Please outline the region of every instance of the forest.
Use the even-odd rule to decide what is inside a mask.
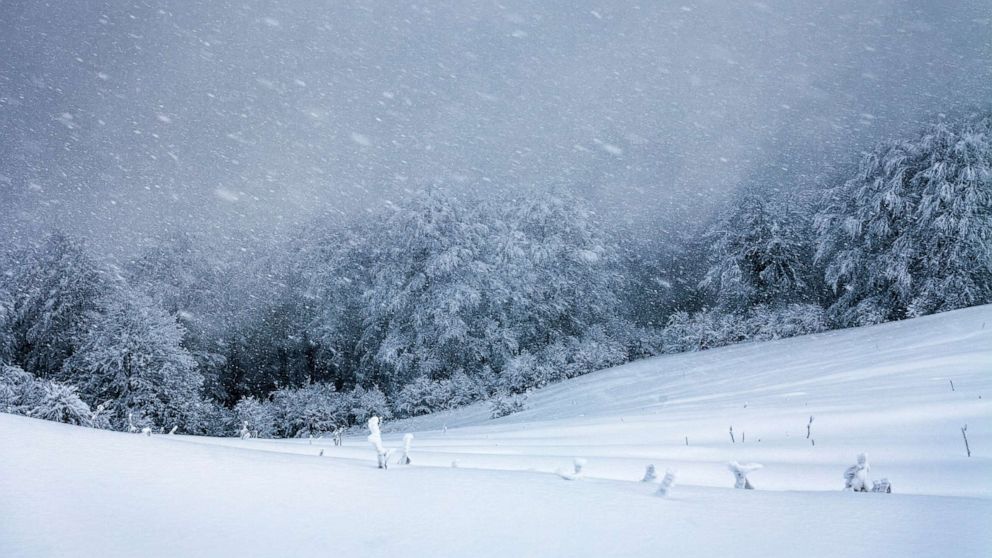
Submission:
[[[178,234],[126,262],[100,255],[72,235],[59,231],[0,250],[0,411],[122,431],[144,430],[225,436],[245,429],[260,437],[304,437],[364,423],[370,416],[409,417],[487,400],[494,419],[526,407],[529,389],[657,354],[704,350],[735,343],[776,339],[915,317],[992,302],[992,114],[985,112],[941,121],[840,163],[846,174],[828,185],[798,185],[787,191],[743,185],[721,211],[660,238],[645,239],[621,221],[604,219],[587,201],[563,187],[523,196],[454,193],[440,186],[420,188],[370,213],[316,218],[258,257],[212,252],[201,235]]]

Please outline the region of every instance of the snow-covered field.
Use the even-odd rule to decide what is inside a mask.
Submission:
[[[398,449],[402,432],[414,432],[413,465],[376,470],[374,454],[363,437],[346,438],[342,448],[323,440],[252,440],[126,435],[0,415],[0,556],[716,556],[991,556],[992,550],[992,305],[874,327],[651,359],[585,376],[535,392],[522,413],[491,421],[485,405],[384,425],[386,445]],[[868,452],[872,478],[889,478],[893,495],[844,493],[842,474],[860,452]],[[667,498],[656,497],[657,486],[639,482],[648,464],[678,471],[678,483]],[[750,478],[757,491],[734,490],[727,461],[764,463]],[[566,482],[553,471],[570,468],[574,457],[586,458],[586,478]],[[960,428],[967,423],[972,456],[967,458]]]

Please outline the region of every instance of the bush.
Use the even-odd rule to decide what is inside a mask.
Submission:
[[[332,385],[316,383],[299,388],[284,388],[276,391],[272,399],[278,434],[287,437],[301,437],[329,432],[348,424],[348,414],[350,410],[350,398],[336,391]]]
[[[453,398],[451,381],[432,380],[426,377],[419,377],[402,389],[395,398],[395,408],[398,415],[403,416],[418,416],[445,409],[449,407]]]
[[[91,412],[90,407],[78,397],[75,387],[44,380],[39,380],[17,366],[4,365],[0,367],[0,411],[63,423],[94,427],[95,414]],[[101,417],[99,425],[105,425]]]
[[[392,417],[392,413],[386,397],[378,387],[374,387],[367,389],[358,386],[350,395],[350,416],[353,421],[352,424],[364,424],[371,416],[377,416],[383,419]]]
[[[524,410],[526,398],[526,394],[512,394],[505,392],[499,392],[490,399],[490,413],[492,419],[497,419]]]
[[[691,352],[724,346],[747,341],[763,341],[786,338],[820,332],[830,329],[826,312],[821,306],[813,304],[790,304],[783,306],[758,305],[748,314],[740,315],[707,310],[691,315],[685,312],[678,312],[672,316],[662,334],[663,351],[668,353]]]
[[[238,401],[233,410],[234,427],[239,429],[246,424],[251,435],[256,438],[268,438],[275,437],[277,433],[276,424],[276,413],[273,403],[261,401],[252,397],[246,397]]]
[[[31,417],[58,422],[83,426],[93,426],[91,409],[77,396],[75,387],[47,381],[36,382],[37,395],[32,405],[26,414]]]
[[[672,353],[698,351],[737,343],[747,339],[746,322],[740,316],[722,313],[712,310],[706,310],[693,315],[683,312],[677,312],[670,319],[662,335],[664,352]]]
[[[758,341],[780,339],[821,332],[828,329],[828,323],[826,311],[820,306],[813,304],[791,304],[783,307],[772,307],[765,305],[757,306],[748,320],[747,326],[749,339]]]

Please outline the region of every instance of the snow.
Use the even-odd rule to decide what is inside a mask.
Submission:
[[[347,437],[339,448],[328,438],[311,441],[126,435],[0,414],[0,556],[630,556],[988,556],[992,550],[992,434],[992,404],[992,305],[889,324],[646,360],[584,376],[531,393],[525,410],[493,421],[485,404],[383,425],[385,447],[400,448],[404,432],[416,435],[416,464],[380,471],[364,434]],[[893,495],[843,492],[843,473],[863,451],[871,457],[870,480],[890,479]],[[663,499],[655,483],[639,483],[647,465],[677,472],[678,481]],[[752,475],[756,490],[734,490],[729,461],[763,463]],[[553,472],[572,468],[577,458],[583,459],[582,478],[567,483]],[[960,429],[966,423],[973,456],[966,457]]]

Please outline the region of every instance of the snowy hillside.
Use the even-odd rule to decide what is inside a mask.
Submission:
[[[581,377],[534,392],[521,413],[493,421],[485,404],[385,425],[387,447],[399,448],[402,432],[414,432],[413,465],[379,471],[365,437],[346,438],[341,448],[329,440],[255,440],[127,435],[0,414],[0,556],[733,556],[988,556],[992,549],[992,401],[992,305],[883,325],[651,359]],[[861,451],[868,453],[872,479],[889,478],[893,495],[841,493],[843,473]],[[676,485],[667,498],[656,497],[657,486],[638,482],[649,464],[678,471]],[[726,463],[731,460],[765,465],[749,476],[757,491],[735,490]],[[575,457],[586,458],[585,478],[569,483],[553,473],[570,467]],[[967,457],[960,427],[966,424],[972,457]]]

